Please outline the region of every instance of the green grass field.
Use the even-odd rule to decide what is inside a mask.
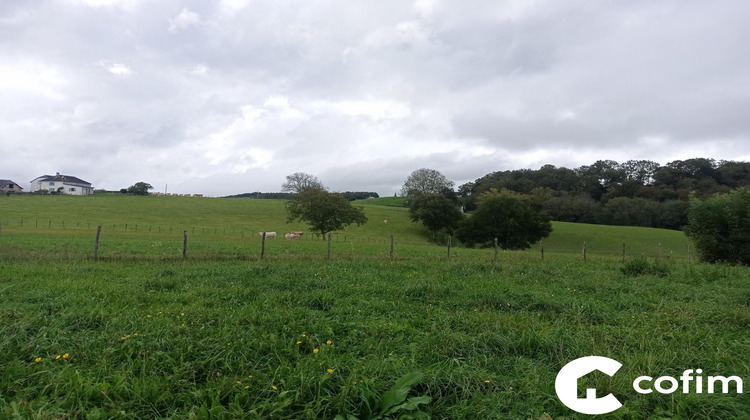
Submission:
[[[683,370],[700,368],[708,375],[738,375],[749,381],[750,273],[746,268],[688,262],[685,235],[672,231],[556,223],[553,235],[544,240],[545,260],[538,250],[502,252],[493,264],[493,250],[454,248],[449,261],[444,247],[432,244],[423,228],[410,222],[406,209],[379,204],[377,199],[362,203],[371,222],[336,233],[331,258],[326,260],[326,242],[309,237],[302,241],[268,240],[266,259],[259,260],[260,230],[306,230],[304,225],[284,224],[283,202],[260,200],[138,197],[15,197],[0,200],[0,418],[257,418],[312,419],[351,415],[357,418],[398,418],[417,404],[384,415],[389,390],[399,378],[416,371],[425,375],[408,391],[408,397],[430,397],[418,410],[440,419],[517,419],[584,418],[562,405],[555,395],[554,382],[558,370],[572,359],[593,354],[610,357],[624,364],[614,378],[594,375],[587,380],[600,391],[614,393],[625,406],[604,418],[641,419],[746,419],[750,404],[747,394],[637,394],[630,383],[638,375],[679,377]],[[92,259],[95,227],[103,225],[99,262]],[[181,261],[182,230],[189,230],[188,259]],[[390,235],[396,238],[395,259],[389,259]],[[591,256],[584,262],[580,250],[585,240]],[[622,241],[627,245],[628,260],[621,262]],[[663,258],[655,260],[661,242]]]
[[[0,199],[0,256],[20,258],[83,258],[93,256],[96,227],[102,225],[99,256],[106,259],[167,259],[182,258],[183,231],[188,233],[188,249],[190,258],[207,260],[257,258],[260,254],[260,231],[276,231],[282,239],[284,232],[308,229],[301,223],[286,224],[284,200],[219,199],[182,197],[93,196],[85,197],[56,196],[11,196]],[[390,236],[394,236],[394,255],[398,257],[421,257],[432,258],[447,254],[446,250],[435,246],[423,226],[412,222],[401,198],[388,197],[355,202],[364,208],[370,221],[364,226],[351,226],[333,235],[332,253],[340,257],[378,257],[390,254]],[[542,242],[546,253],[562,253],[573,256],[581,254],[585,241],[588,256],[616,257],[622,255],[622,244],[626,244],[626,255],[659,256],[682,260],[688,260],[689,244],[683,233],[669,230],[632,227],[621,227],[554,222],[552,234]],[[266,254],[270,258],[294,255],[310,257],[327,255],[327,246],[308,231],[302,241],[268,240]],[[473,250],[460,247],[453,247],[452,256],[459,258],[492,258],[492,250]],[[539,244],[526,252],[541,256]]]

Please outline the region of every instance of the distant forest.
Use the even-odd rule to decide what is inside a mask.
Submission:
[[[737,188],[750,186],[750,163],[699,158],[684,160],[677,160],[662,166],[656,162],[645,160],[632,160],[622,163],[610,160],[600,160],[591,165],[573,169],[546,165],[537,170],[525,169],[494,172],[458,187],[458,195],[462,197],[467,212],[476,208],[476,197],[483,192],[493,188],[510,190],[527,195],[537,207],[547,212],[553,220],[573,222],[680,229],[687,224],[687,214],[690,196],[704,198],[719,193],[725,193]]]
[[[292,194],[290,193],[271,193],[253,192],[229,196],[225,198],[243,198],[266,199],[290,199]],[[380,196],[375,192],[353,192],[347,191],[339,194],[341,194],[350,201],[371,198],[377,198]]]

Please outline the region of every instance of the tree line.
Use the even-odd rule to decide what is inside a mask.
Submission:
[[[454,183],[434,169],[420,168],[409,175],[402,188],[402,195],[407,197],[406,203],[409,208],[412,221],[422,223],[432,234],[434,240],[441,241],[441,235],[453,235],[468,247],[481,246],[498,246],[504,249],[524,249],[551,234],[552,228],[549,217],[546,213],[535,208],[527,196],[508,190],[500,190],[493,188],[478,194],[472,214],[468,217],[460,210],[461,200],[453,189]]]
[[[592,164],[572,169],[547,164],[536,170],[523,169],[492,172],[474,181],[459,186],[457,191],[467,211],[475,211],[478,197],[484,192],[492,189],[513,191],[528,196],[533,204],[543,210],[554,220],[561,221],[680,229],[688,223],[689,197],[706,198],[719,193],[727,193],[739,187],[750,186],[750,163],[702,158],[675,160],[664,165],[648,160],[631,160],[621,163],[611,160],[599,160]]]

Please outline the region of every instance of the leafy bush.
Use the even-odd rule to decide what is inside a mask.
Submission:
[[[509,191],[498,191],[493,189],[480,195],[477,201],[477,210],[468,218],[461,223],[456,233],[457,238],[471,248],[476,244],[483,246],[489,246],[493,244],[495,238],[497,238],[499,246],[504,249],[527,249],[534,243],[548,236],[553,231],[550,220],[546,213],[536,210],[533,206],[528,197]]]
[[[690,205],[686,233],[693,242],[702,260],[711,263],[722,262],[735,263],[750,265],[750,189],[744,188],[725,194],[717,195],[706,200],[692,199]]]
[[[433,233],[433,237],[439,231],[444,229],[449,232],[456,228],[464,216],[459,209],[457,203],[440,194],[425,194],[416,197],[410,200],[409,209],[412,221],[415,222],[419,221]]]

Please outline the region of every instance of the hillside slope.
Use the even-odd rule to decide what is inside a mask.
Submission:
[[[308,227],[302,223],[286,223],[285,200],[277,200],[174,197],[102,196],[77,197],[63,196],[12,196],[0,198],[0,226],[2,234],[33,233],[37,236],[60,236],[61,231],[91,235],[84,232],[100,226],[114,233],[123,231],[130,235],[145,233],[176,233],[185,230],[195,233],[254,236],[260,231],[275,231],[280,234],[294,230],[309,231],[307,239],[312,239]],[[623,242],[629,255],[638,254],[657,255],[661,243],[662,256],[687,256],[689,242],[682,232],[660,229],[553,222],[553,234],[543,241],[546,252],[580,253],[585,241],[590,254],[621,255]],[[407,208],[397,206],[398,202],[389,197],[382,199],[354,201],[354,205],[363,207],[369,220],[364,226],[350,226],[334,235],[342,239],[385,241],[393,235],[400,244],[431,246],[430,236],[424,227],[411,221]]]

